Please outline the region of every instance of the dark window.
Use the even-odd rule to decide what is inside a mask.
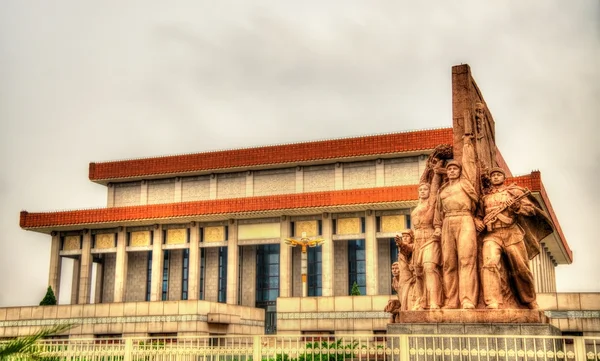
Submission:
[[[308,287],[308,296],[322,296],[322,256],[321,247],[309,247],[307,254],[307,261],[308,271],[307,275]]]
[[[201,248],[200,251],[200,275],[199,296],[199,300],[204,300],[205,298],[204,288],[205,278],[205,267],[206,263],[205,254],[205,248]]]
[[[276,244],[268,245],[257,246],[256,273],[256,302],[275,301],[279,293],[279,252],[280,246]]]
[[[147,271],[147,280],[146,284],[147,288],[146,293],[146,301],[150,301],[151,288],[152,276],[152,251],[148,251]]]
[[[356,282],[362,295],[366,295],[366,268],[365,245],[365,240],[352,240],[348,242],[348,277],[349,281],[348,294],[350,294],[354,282]]]
[[[182,300],[186,300],[188,299],[189,273],[189,249],[185,249],[183,250],[182,271],[182,293],[181,298]]]
[[[276,299],[279,294],[279,262],[280,246],[277,244],[269,245],[257,246],[256,263],[256,307],[265,309],[265,334],[275,334],[277,329],[276,314]]]
[[[169,255],[170,251],[166,249],[163,253],[163,265],[162,286],[162,298],[161,298],[163,301],[168,300],[168,291],[169,269]]]
[[[391,264],[398,261],[398,248],[397,246],[394,238],[390,238],[389,240],[390,246],[390,260],[391,258],[390,266],[391,268]]]
[[[219,259],[218,270],[218,302],[222,303],[226,303],[227,291],[227,247],[219,247],[218,255]]]

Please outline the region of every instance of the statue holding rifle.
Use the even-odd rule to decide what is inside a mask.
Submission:
[[[539,253],[539,241],[552,231],[551,224],[544,212],[536,205],[534,198],[528,198],[530,191],[514,185],[505,186],[505,170],[499,167],[495,167],[490,170],[491,190],[482,197],[482,206],[485,216],[482,223],[477,223],[477,230],[484,233],[480,257],[482,262],[481,279],[484,303],[487,309],[509,308],[510,295],[514,294],[517,302],[530,309],[538,309],[536,298],[533,275],[527,262]],[[504,275],[508,275],[508,286],[506,282],[502,282]],[[512,292],[507,287],[512,287]]]

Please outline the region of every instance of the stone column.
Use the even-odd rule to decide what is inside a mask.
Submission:
[[[71,296],[70,305],[74,305],[78,303],[79,286],[80,270],[80,264],[81,266],[80,258],[75,258],[77,259],[73,259],[72,279],[71,284]]]
[[[322,296],[326,297],[329,296],[334,296],[334,243],[332,239],[332,233],[333,229],[332,224],[331,214],[323,213],[322,218],[322,237],[324,241],[321,247],[322,259]]]
[[[181,177],[176,177],[175,180],[175,185],[174,183],[175,189],[174,194],[174,198],[173,202],[177,203],[178,202],[182,202],[182,181]]]
[[[93,261],[92,262],[91,247],[91,234],[90,230],[85,230],[83,235],[81,259],[80,267],[79,288],[78,304],[90,304],[91,290],[91,277]]]
[[[231,219],[228,226],[227,257],[227,290],[226,303],[236,305],[238,304],[239,282],[238,283],[239,269],[239,256],[238,237],[237,220]]]
[[[366,268],[366,289],[367,295],[378,295],[378,245],[376,237],[376,223],[375,212],[371,210],[367,210],[365,217],[365,246]]]
[[[103,263],[101,262],[95,262],[96,268],[95,290],[95,292],[94,303],[99,304],[97,303],[102,303],[102,296],[104,277],[104,270]]]
[[[304,192],[304,186],[303,188],[304,182],[303,183],[304,178],[304,175],[303,168],[299,166],[298,166],[296,170],[295,190],[296,193],[300,193]]]
[[[189,266],[188,282],[188,300],[198,300],[199,296],[200,264],[199,233],[199,224],[194,221],[190,229],[189,253],[188,268]]]
[[[247,197],[252,197],[254,194],[254,175],[252,171],[248,171],[246,174],[245,195]]]
[[[153,236],[152,243],[153,244],[152,251],[152,257],[151,288],[150,301],[161,301],[162,299],[163,266],[163,257],[164,257],[162,248],[163,238],[163,232],[162,228],[159,224],[152,232]]]
[[[280,235],[281,239],[280,244],[280,282],[279,297],[292,297],[292,247],[291,247],[284,243],[285,239],[290,237],[290,232],[291,222],[289,216],[282,216],[280,223]]]
[[[107,188],[107,207],[114,207],[115,195],[115,188],[113,183],[108,183]]]
[[[337,190],[343,190],[344,188],[344,182],[343,167],[342,163],[336,163],[334,170],[335,174],[335,182],[334,189]]]
[[[209,199],[217,199],[217,176],[216,174],[212,174],[210,175],[209,186]]]
[[[58,303],[59,297],[60,288],[61,270],[62,260],[60,254],[61,243],[60,236],[59,232],[52,232],[52,238],[50,259],[49,276],[48,285],[52,288]]]
[[[418,157],[418,161],[417,165],[418,169],[418,177],[422,177],[421,176],[425,170],[426,169],[428,156],[426,155],[419,155]],[[415,182],[415,183],[419,183],[420,178],[417,178]]]
[[[115,266],[115,274],[114,295],[113,302],[124,302],[126,293],[126,286],[128,263],[128,256],[126,250],[126,232],[125,227],[120,227],[117,236],[117,248]]]
[[[140,197],[140,205],[144,205],[148,204],[148,183],[146,180],[142,180],[141,182]]]

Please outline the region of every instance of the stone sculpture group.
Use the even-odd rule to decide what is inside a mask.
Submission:
[[[475,103],[471,117],[467,111],[462,132],[462,144],[454,145],[454,150],[461,149],[460,161],[453,159],[452,146],[441,145],[430,155],[418,189],[418,203],[411,213],[412,228],[395,237],[398,248],[398,262],[392,265],[393,282],[392,287],[397,295],[384,309],[391,314],[390,322],[398,322],[398,313],[404,311],[451,309],[537,309],[533,275],[528,262],[540,252],[539,241],[552,232],[551,222],[527,189],[506,182],[506,172],[495,160],[496,148],[486,128],[486,107],[481,103]]]

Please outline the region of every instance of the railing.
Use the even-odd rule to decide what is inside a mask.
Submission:
[[[55,361],[211,361],[424,361],[600,361],[600,338],[580,337],[519,336],[429,335],[327,335],[262,336],[220,336],[131,338],[69,339],[42,340],[35,346],[39,355]],[[10,357],[12,361],[23,360],[18,357]]]

